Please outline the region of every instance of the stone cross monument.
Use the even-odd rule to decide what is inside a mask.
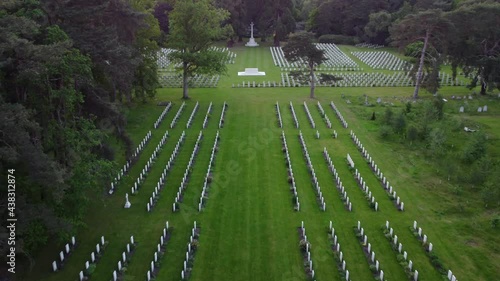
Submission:
[[[254,38],[253,35],[253,28],[254,24],[252,21],[250,25],[251,27],[251,36],[249,42],[246,43],[245,46],[250,47],[255,47],[260,45],[256,43]]]

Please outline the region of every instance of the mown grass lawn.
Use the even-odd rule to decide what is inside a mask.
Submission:
[[[377,133],[377,126],[366,118],[367,110],[355,102],[347,104],[341,94],[356,101],[365,94],[372,98],[410,97],[413,88],[318,88],[316,100],[308,99],[308,88],[230,88],[242,81],[235,73],[247,67],[257,67],[269,75],[263,78],[244,78],[251,81],[279,80],[280,70],[273,65],[268,47],[250,48],[236,47],[237,59],[215,89],[190,89],[190,99],[175,129],[168,128],[182,101],[180,89],[160,89],[154,101],[136,106],[128,111],[128,130],[135,143],[139,142],[150,129],[153,133],[152,140],[146,147],[139,161],[113,195],[102,198],[98,194],[91,202],[86,224],[77,234],[79,245],[60,273],[50,273],[51,262],[57,258],[64,243],[52,242],[37,258],[32,272],[24,280],[75,281],[102,234],[110,242],[91,280],[110,280],[130,235],[134,235],[138,245],[122,280],[144,280],[165,222],[169,221],[173,231],[156,280],[179,280],[191,227],[195,219],[201,228],[200,243],[190,280],[306,280],[303,263],[299,250],[297,227],[304,221],[308,238],[312,245],[312,258],[317,280],[341,280],[327,234],[329,220],[333,221],[352,280],[374,280],[353,229],[360,220],[387,280],[406,280],[406,276],[381,229],[388,219],[420,275],[420,280],[442,280],[409,228],[417,220],[443,263],[461,280],[496,280],[500,272],[498,264],[500,239],[499,232],[490,226],[490,220],[498,211],[485,210],[477,194],[466,191],[459,195],[452,192],[453,186],[437,176],[428,161],[416,152],[396,143],[381,141]],[[354,131],[405,203],[405,213],[397,211],[349,137],[350,130]],[[210,154],[224,100],[229,104],[214,169],[214,178],[206,207],[200,214],[197,209]],[[214,104],[208,127],[203,130],[204,137],[179,213],[172,213],[173,202],[210,102]],[[294,127],[289,105],[292,100],[326,203],[326,212],[320,211],[298,139],[299,130]],[[292,196],[287,181],[287,174],[274,105],[279,102],[301,206],[300,212],[293,211]],[[157,205],[151,213],[147,213],[146,204],[183,129],[186,133],[186,140],[167,180]],[[130,196],[132,209],[123,209],[124,198],[166,129],[170,135],[138,195]],[[485,115],[469,114],[462,117],[480,125],[494,137],[491,141],[498,147],[498,116],[500,109],[498,98],[490,97],[476,102],[487,102],[491,110]],[[346,211],[322,155],[323,147],[327,147],[353,204],[353,212]],[[345,158],[349,152],[379,204],[379,213],[372,210],[348,168]],[[153,129],[153,124],[163,108],[155,105],[159,101],[171,101],[175,104],[158,129]],[[329,105],[333,100],[349,123],[349,128],[344,130]],[[304,100],[308,105],[321,136],[319,140],[314,137],[316,130],[311,128],[303,107]],[[333,129],[327,128],[315,106],[319,100],[333,124]],[[445,96],[469,94],[467,89],[456,87],[440,90]],[[184,128],[197,100],[200,106],[190,129]],[[451,114],[458,112],[456,102],[446,103],[446,111]],[[330,138],[334,128],[339,134],[338,139]],[[384,107],[378,106],[372,109],[382,114]],[[117,152],[117,162],[122,166],[123,158]],[[119,153],[121,145],[110,140]],[[492,152],[498,155],[498,148]]]

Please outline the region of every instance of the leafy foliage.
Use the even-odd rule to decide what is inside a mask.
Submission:
[[[189,78],[196,74],[206,74],[225,73],[227,70],[225,63],[223,54],[209,49],[213,41],[221,37],[224,30],[221,26],[222,22],[227,19],[229,15],[227,11],[213,6],[210,0],[199,0],[195,1],[177,1],[170,16],[170,25],[169,46],[176,50],[169,54],[171,60],[182,63],[181,69],[183,78],[183,98],[188,99],[188,86]]]

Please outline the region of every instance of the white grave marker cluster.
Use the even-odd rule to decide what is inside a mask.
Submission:
[[[185,139],[185,131],[183,131],[180,136],[178,141],[165,167],[164,168],[162,173],[149,200],[146,205],[147,212],[151,212],[158,199],[160,193],[163,189],[165,184],[165,179],[176,158]],[[136,182],[132,188],[132,192],[136,193],[138,186]]]
[[[285,135],[284,131],[282,131],[282,133],[281,137],[283,145],[283,149],[282,149],[284,153],[286,158],[286,162],[288,169],[288,174],[290,187],[294,197],[293,196],[295,205],[294,207],[296,211],[300,211],[300,205],[299,198],[297,192],[296,185],[293,172],[292,166],[289,154],[289,152]]]
[[[306,273],[310,279],[314,280],[315,276],[315,272],[313,268],[313,262],[311,258],[311,245],[307,238],[305,226],[304,228],[304,223],[302,220],[299,230],[299,238],[301,246],[303,248],[305,244],[305,251],[301,250],[304,260],[305,260],[304,265]]]
[[[210,102],[208,109],[203,122],[202,128],[205,129],[208,124],[208,121],[210,117],[212,110],[212,102]]]
[[[130,241],[131,242],[126,245],[126,250],[121,254],[120,259],[117,263],[117,270],[114,270],[112,274],[112,279],[113,281],[117,281],[124,273],[124,268],[126,265],[127,260],[129,260],[131,256],[134,252],[131,249],[135,248],[136,244],[136,243],[133,236],[130,236]]]
[[[305,111],[312,128],[316,128],[316,126],[314,120],[311,115],[308,107],[306,102],[304,100],[304,103],[303,103]]]
[[[359,169],[355,169],[354,177],[357,182],[359,186],[365,194],[365,196],[369,203],[370,207],[377,211],[379,210],[379,206],[378,202],[376,202],[375,198],[372,194],[372,193],[358,170]]]
[[[332,221],[330,221],[329,226],[329,233],[330,233],[329,237],[330,239],[333,243],[333,251],[337,253],[338,261],[337,259],[338,264],[341,269],[341,270],[340,274],[345,276],[345,280],[347,281],[351,280],[349,276],[349,272],[346,267],[346,261],[345,261],[343,252],[340,249],[340,244],[338,240],[338,238],[335,232]]]
[[[423,234],[423,231],[421,227],[417,228],[417,223],[418,222],[414,221],[413,226],[413,232],[417,234],[418,234],[417,240],[418,238],[422,243],[423,248],[428,252],[432,252],[433,248],[433,244],[428,241],[427,235]]]
[[[102,256],[104,249],[105,242],[104,237],[105,236],[101,236],[101,241],[96,246],[96,252],[91,252],[90,257],[90,261],[86,261],[84,267],[85,269],[79,272],[79,281],[87,280],[90,278],[90,274],[88,271],[90,266],[92,265],[96,265],[98,261],[98,258]],[[97,251],[97,256],[96,254]]]
[[[196,102],[195,106],[188,120],[186,125],[186,129],[190,127],[192,123],[192,121],[194,117],[198,110],[199,106],[199,102]]]
[[[200,213],[203,207],[204,207],[206,203],[206,199],[208,199],[208,190],[212,181],[212,166],[215,160],[216,153],[218,152],[218,143],[220,139],[219,135],[219,131],[217,131],[209,162],[202,190],[200,197],[200,201],[198,206],[198,210]]]
[[[346,128],[348,127],[348,123],[347,123],[342,115],[336,106],[333,102],[332,100],[330,103],[330,105],[334,111],[335,111],[338,118],[341,122],[344,128]]]
[[[217,87],[218,82],[220,79],[220,75],[213,75],[197,74],[188,79],[191,86],[189,86],[195,88],[206,87],[204,88],[211,87]],[[182,78],[179,74],[174,71],[172,71],[165,74],[161,74],[158,78],[161,87],[178,88],[182,88],[183,83]]]
[[[312,178],[313,187],[316,193],[316,198],[321,210],[326,211],[326,205],[325,200],[322,193],[321,188],[317,179],[314,168],[309,155],[306,144],[301,131],[299,133],[299,138],[303,152],[305,158],[307,163],[310,174]]]
[[[326,126],[330,129],[332,128],[332,125],[330,120],[326,114],[320,102],[318,100],[317,105],[318,109],[321,115],[325,122]]]
[[[140,154],[151,138],[152,135],[150,130],[146,135],[135,150],[131,157],[127,160],[127,162],[120,171],[111,183],[110,190],[109,188],[108,194],[113,194],[119,182],[127,173],[130,169],[137,161],[137,158],[138,160]]]
[[[364,63],[375,69],[385,69],[398,71],[402,71],[411,69],[411,65],[407,62],[386,51],[365,51],[361,52],[350,52]]]
[[[192,152],[190,159],[187,166],[177,193],[175,198],[175,202],[173,204],[173,210],[174,212],[178,211],[179,202],[182,202],[183,198],[183,193],[187,186],[189,179],[189,177],[192,171],[192,165],[193,165],[197,155],[198,155],[200,143],[202,139],[203,135],[202,131],[200,131]]]
[[[134,184],[131,188],[131,192],[132,194],[136,194],[141,185],[145,180],[151,168],[151,167],[154,163],[166,141],[169,135],[169,131],[166,131],[162,137],[160,141],[146,163],[141,172],[134,183]]]
[[[180,116],[182,113],[186,105],[185,102],[183,102],[178,110],[171,123],[170,126],[171,129],[174,128],[180,117]]]
[[[373,249],[372,248],[371,243],[368,242],[368,238],[366,234],[365,233],[364,229],[361,225],[360,221],[357,222],[356,233],[361,236],[359,236],[359,240],[364,250],[368,255],[366,256],[369,264],[375,266],[377,271],[376,273],[380,275],[379,276],[380,280],[385,280],[383,271],[380,267],[380,262],[376,259],[376,255]]]
[[[166,245],[170,237],[169,228],[169,222],[167,221],[165,226],[162,230],[162,234],[160,236],[160,241],[157,245],[156,249],[153,255],[153,259],[150,263],[150,267],[146,274],[146,279],[147,281],[151,281],[157,275],[157,271],[154,271],[159,269],[157,265],[159,259],[157,258],[162,256],[165,251]]]
[[[389,237],[386,237],[391,241],[393,250],[394,250],[399,254],[403,254],[404,260],[408,262],[408,265],[406,269],[405,267],[405,272],[407,268],[411,274],[412,272],[414,276],[415,276],[415,272],[419,272],[418,271],[414,269],[412,261],[408,259],[408,255],[406,251],[403,251],[403,247],[402,243],[398,242],[398,237],[394,232],[393,228],[390,227],[390,225],[389,221],[386,221],[384,233],[389,234]],[[414,277],[415,279],[413,280],[417,281],[418,279],[418,273],[416,273],[417,277]],[[415,224],[416,226],[416,221]]]
[[[276,110],[276,114],[278,118],[278,124],[279,128],[283,128],[282,119],[280,111],[279,104],[277,101],[275,106]]]
[[[172,103],[170,102],[169,101],[167,105],[158,118],[155,122],[154,124],[154,128],[157,129],[163,120],[165,116],[169,111],[171,109]]]
[[[290,107],[292,114],[293,119],[295,126],[298,130],[299,127],[299,123],[294,109],[292,102],[290,100]]]
[[[383,45],[367,43],[366,42],[364,43],[359,43],[354,46],[359,47],[360,47],[376,49],[382,48],[385,46]]]
[[[197,249],[193,245],[193,241],[198,240],[200,232],[200,228],[198,227],[197,226],[196,221],[194,221],[194,225],[191,231],[191,235],[189,241],[187,245],[186,257],[183,263],[183,269],[181,272],[181,280],[185,280],[189,279],[189,276],[192,270],[192,266],[195,254]]]
[[[228,103],[224,102],[220,117],[219,124],[219,129],[223,127],[224,126],[224,122],[225,114],[227,110],[228,105],[226,104]]]
[[[356,145],[358,149],[362,155],[369,164],[372,171],[376,175],[386,192],[392,200],[395,200],[395,204],[396,208],[400,211],[404,211],[404,202],[402,202],[400,198],[395,191],[378,166],[369,154],[365,148],[352,130],[351,130],[350,134],[351,138]]]
[[[326,161],[329,169],[332,174],[334,176],[337,189],[341,194],[345,207],[350,211],[352,211],[352,202],[351,202],[346,190],[345,189],[331,158],[326,148],[327,147],[324,147],[323,154]]]
[[[71,240],[69,243],[65,244],[64,248],[59,254],[59,261],[56,260],[52,262],[52,269],[55,273],[57,271],[64,266],[65,262],[65,261],[69,256],[71,252],[71,251],[75,249],[77,245],[75,236],[72,236]]]

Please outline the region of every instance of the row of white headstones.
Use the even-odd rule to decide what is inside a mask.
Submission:
[[[413,263],[412,261],[408,259],[408,253],[405,251],[403,251],[403,246],[401,242],[398,243],[398,236],[394,234],[394,230],[393,229],[390,225],[389,221],[386,221],[386,225],[385,226],[387,231],[389,231],[389,238],[392,242],[395,249],[397,246],[397,251],[398,253],[403,255],[404,260],[409,262],[408,263],[407,268],[404,268],[406,272],[406,269],[413,275],[414,281],[418,281],[418,271],[413,267]],[[432,252],[432,244],[431,244],[429,253],[431,250]]]
[[[422,245],[425,251],[430,252],[433,250],[433,244],[429,242],[428,243],[428,239],[427,235],[423,234],[423,231],[421,227],[418,227],[417,221],[414,221],[413,224],[413,231],[417,233],[418,234],[418,238],[416,239],[421,239]],[[448,270],[447,277],[449,280],[450,281],[457,281],[457,279],[451,270]]]
[[[375,211],[378,211],[378,202],[375,201],[375,197],[373,196],[371,191],[369,191],[369,188],[358,170],[359,169],[355,169],[355,172],[354,177],[357,182],[359,186],[365,194],[366,195],[369,202],[369,203],[374,204],[373,207]]]
[[[291,110],[294,123],[294,124],[297,129],[299,128],[299,124],[294,108],[292,103],[290,100],[290,110]]]
[[[154,124],[154,128],[157,129],[160,125],[164,118],[167,113],[168,113],[172,106],[172,103],[170,102],[169,101],[165,108],[157,119]]]
[[[396,201],[396,206],[400,211],[404,211],[404,202],[402,202],[400,198],[395,191],[392,186],[386,178],[370,155],[352,130],[350,131],[351,138],[364,158],[367,160],[372,170],[380,181],[382,186],[388,194],[388,195],[393,197]]]
[[[381,280],[385,280],[384,277],[384,273],[382,269],[381,270],[379,261],[375,258],[375,253],[372,248],[371,243],[368,243],[368,238],[366,234],[364,232],[364,228],[361,227],[361,224],[359,220],[357,223],[357,230],[363,239],[362,247],[366,247],[366,251],[367,251],[369,255],[368,260],[369,258],[368,262],[374,265],[375,265],[376,270],[379,275],[379,279]],[[418,272],[416,272],[417,277],[418,276]]]
[[[300,205],[299,198],[297,192],[296,185],[293,173],[292,164],[290,159],[289,152],[284,131],[282,131],[282,136],[281,136],[283,144],[284,149],[285,149],[284,153],[286,157],[288,164],[288,168],[289,170],[288,175],[291,179],[291,187],[294,195],[296,199],[295,209],[300,212]]]
[[[202,209],[206,203],[204,199],[204,198],[208,198],[207,190],[209,189],[210,185],[209,179],[211,178],[211,169],[215,159],[216,154],[218,150],[219,132],[218,130],[216,134],[216,135],[212,149],[210,159],[205,177],[203,186],[202,191],[200,196],[200,200],[198,206],[198,210],[200,213]]]
[[[199,106],[199,102],[196,102],[195,106],[188,120],[186,125],[186,129],[187,129],[191,126],[192,122],[193,119],[197,111]]]
[[[333,242],[333,249],[338,255],[339,260],[339,264],[344,272],[345,274],[345,280],[348,281],[350,280],[350,275],[349,271],[346,266],[346,262],[344,258],[343,252],[340,249],[340,243],[336,234],[335,233],[335,229],[333,226],[333,222],[331,221],[330,220],[329,225],[330,238]]]
[[[155,276],[155,266],[158,262],[159,258],[157,257],[161,256],[161,250],[165,248],[168,241],[167,239],[167,235],[169,232],[169,222],[167,221],[165,226],[162,231],[162,233],[160,236],[160,241],[156,248],[155,252],[153,256],[153,259],[150,264],[150,268],[148,270],[146,274],[146,279],[147,281],[151,281]]]
[[[318,180],[316,176],[315,171],[308,152],[306,144],[301,131],[299,133],[299,138],[303,152],[304,156],[306,160],[307,164],[310,168],[309,170],[312,178],[314,190],[315,190],[317,197],[319,201],[320,208],[322,211],[326,211],[326,205]]]
[[[72,236],[71,241],[70,243],[65,244],[64,250],[60,251],[59,256],[60,257],[60,261],[53,261],[52,266],[53,271],[55,272],[64,265],[64,263],[65,257],[70,255],[71,250],[75,249],[76,247],[76,240],[75,236]]]
[[[183,131],[176,144],[168,161],[163,170],[162,174],[159,179],[156,185],[151,197],[150,196],[149,201],[146,205],[146,211],[151,212],[156,203],[159,194],[163,188],[165,183],[165,179],[178,154],[179,154],[180,149],[184,142],[185,138],[185,131]],[[134,195],[137,191],[133,185],[132,190]]]
[[[219,129],[223,127],[224,123],[224,117],[227,110],[228,104],[227,106],[226,100],[223,105],[223,106],[219,122]]]
[[[278,126],[279,128],[283,128],[282,118],[281,115],[280,111],[279,104],[277,101],[275,106],[276,110],[276,114],[278,119]]]
[[[91,264],[97,264],[98,260],[96,259],[101,256],[103,251],[104,251],[105,242],[104,236],[101,236],[100,244],[96,244],[96,252],[92,252],[91,251],[90,258],[90,262],[88,261],[85,262],[85,270],[79,272],[79,279],[80,281],[85,280],[85,277],[89,278],[90,274],[88,271]],[[130,249],[130,246],[128,244],[127,249]],[[100,249],[102,245],[103,249]],[[97,253],[97,258],[95,254],[95,253]]]
[[[112,182],[111,181],[110,188],[107,194],[113,194],[116,187],[121,179],[127,174],[131,167],[135,162],[138,158],[140,154],[151,138],[152,134],[150,130],[146,135],[135,150],[133,154],[127,161],[124,165],[122,169],[117,173],[117,178],[116,176]]]
[[[318,110],[319,110],[322,117],[323,117],[327,127],[330,129],[332,128],[332,126],[331,122],[323,108],[320,102],[318,100],[317,104]]]
[[[323,153],[329,169],[330,171],[334,176],[337,189],[341,194],[343,196],[345,207],[350,211],[352,211],[352,203],[344,187],[336,169],[326,148],[325,146],[324,149]]]
[[[210,102],[209,106],[204,119],[202,127],[204,130],[208,124],[208,121],[210,117],[210,115],[212,111],[212,102]]]
[[[195,252],[193,248],[192,250],[191,244],[193,243],[193,239],[195,239],[195,235],[199,235],[201,229],[197,227],[197,225],[196,221],[194,221],[194,225],[191,231],[191,235],[189,241],[187,245],[186,257],[183,263],[183,269],[181,272],[181,277],[182,281],[187,279],[186,272],[187,274],[188,264],[190,259],[194,259]]]
[[[330,103],[330,105],[334,111],[335,111],[338,118],[341,122],[344,128],[346,128],[348,127],[348,123],[345,120],[343,116],[336,106],[333,102],[332,100]]]
[[[136,244],[134,240],[134,236],[130,236],[130,243],[127,243],[126,247],[126,251],[122,252],[122,254],[121,258],[117,263],[117,270],[114,270],[112,274],[113,281],[117,281],[119,276],[119,275],[123,274],[123,268],[125,263],[131,256],[133,248],[135,248]]]
[[[308,107],[306,102],[304,101],[303,105],[307,116],[309,121],[312,128],[314,129],[316,128],[316,124],[315,124],[314,120],[311,115]]]
[[[158,153],[161,148],[164,144],[168,135],[168,131],[167,131],[160,142],[157,146],[156,150],[150,158],[145,167],[139,176],[131,189],[134,195],[140,187],[140,185],[144,180],[146,176],[152,162],[152,157],[156,158],[155,153]],[[177,156],[178,150],[184,139],[185,133],[184,130],[178,143],[172,155],[164,170],[164,174],[166,174],[165,170],[169,169],[174,159],[173,158]],[[171,127],[175,126],[174,121],[177,122],[183,110],[181,110],[185,107],[185,103],[183,102],[172,122]],[[209,114],[212,108],[212,102],[211,102],[207,111],[207,113],[203,124],[203,128],[205,128],[208,122]],[[150,200],[150,206],[146,209],[149,211],[152,209],[153,205],[151,202],[155,197],[154,195]],[[227,106],[224,101],[224,106],[221,115],[221,121]],[[163,183],[159,184],[159,182],[155,191],[157,196],[159,191],[160,187]],[[142,141],[139,147],[142,150],[147,142]],[[145,140],[149,141],[151,134],[151,130],[146,136]],[[190,120],[192,119],[195,112],[195,109],[191,115]],[[115,187],[112,182],[112,191]],[[131,206],[127,202],[126,205]],[[126,166],[128,167],[128,162]],[[198,106],[198,102],[196,105]],[[110,194],[112,193],[110,190]]]
[[[172,120],[170,126],[171,129],[174,128],[178,121],[186,105],[185,102],[183,102],[176,113],[176,114]]]
[[[301,225],[301,229],[300,238],[306,242],[306,249],[305,253],[307,261],[307,262],[308,263],[303,265],[306,266],[308,265],[311,272],[311,279],[313,279],[314,281],[315,273],[315,272],[313,268],[313,262],[311,258],[311,254],[310,247],[311,249],[310,243],[307,239],[306,230],[304,226],[304,222],[302,220]]]
[[[141,186],[141,185],[145,180],[155,160],[158,156],[169,135],[169,131],[166,131],[152,153],[149,158],[139,175],[136,179],[134,183],[134,185],[131,189],[132,194],[135,194]]]
[[[178,211],[177,206],[179,202],[182,202],[182,196],[184,191],[187,187],[192,166],[193,165],[199,150],[200,143],[203,137],[203,134],[201,130],[196,141],[192,152],[184,174],[176,195],[175,200],[173,204],[173,212],[174,212]]]

